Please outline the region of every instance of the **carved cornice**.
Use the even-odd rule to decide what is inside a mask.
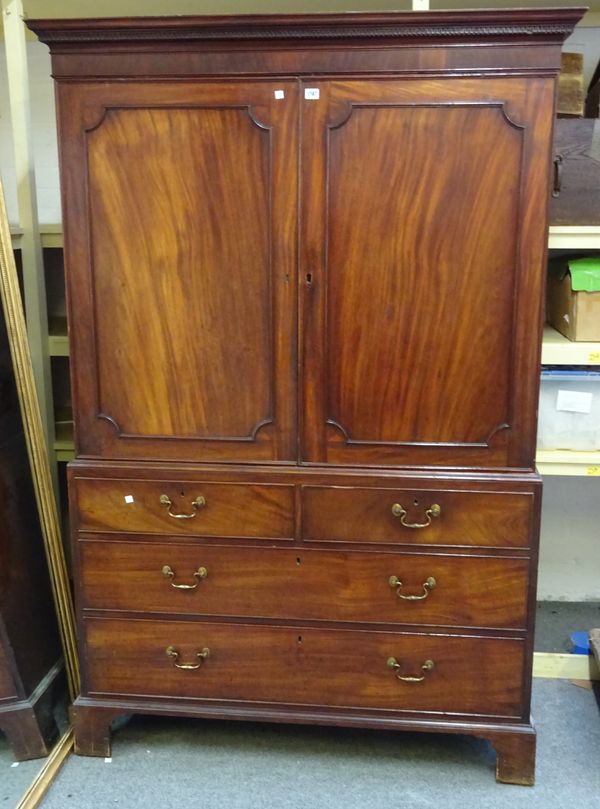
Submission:
[[[158,41],[307,40],[389,39],[428,40],[520,39],[533,36],[561,40],[567,36],[583,13],[584,8],[558,9],[497,10],[466,12],[398,12],[373,15],[359,13],[300,15],[248,15],[225,17],[184,17],[71,20],[32,20],[27,23],[43,42],[53,45],[77,43],[146,42]]]

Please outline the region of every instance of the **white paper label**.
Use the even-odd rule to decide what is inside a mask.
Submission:
[[[134,497],[131,495],[126,495],[124,498],[125,503],[129,504],[134,503]]]
[[[104,762],[108,764],[112,763],[112,757],[105,757],[104,760]]]
[[[276,90],[275,89],[274,94],[275,99],[284,99],[285,95],[285,94],[284,90]]]
[[[319,99],[320,95],[320,90],[317,88],[305,88],[304,94],[304,98],[308,100],[315,100]]]
[[[557,396],[556,411],[563,411],[588,414],[591,412],[593,395],[591,392],[579,392],[575,391],[559,390]]]

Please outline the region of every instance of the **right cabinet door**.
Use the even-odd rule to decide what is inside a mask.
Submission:
[[[529,468],[533,465],[543,269],[547,235],[547,208],[554,84],[551,78],[442,78],[311,82],[311,93],[302,92],[301,233],[302,460],[311,463]]]

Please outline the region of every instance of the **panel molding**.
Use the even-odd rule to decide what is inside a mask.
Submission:
[[[354,111],[362,109],[419,108],[493,108],[497,109],[506,123],[513,128],[519,130],[526,130],[526,125],[517,122],[507,111],[508,101],[451,101],[429,102],[384,102],[368,103],[346,101],[343,105],[345,109],[339,118],[328,122],[327,127],[329,131],[340,129],[350,120]]]
[[[95,108],[96,114],[100,112],[99,117],[81,130],[87,135],[97,130],[109,119],[111,114],[123,111],[152,111],[173,110],[189,111],[204,110],[231,110],[246,111],[250,120],[257,128],[270,132],[272,129],[272,125],[262,122],[252,108],[253,104],[183,104],[176,102],[172,104],[165,103],[159,104],[133,104],[129,105],[121,103],[113,105],[102,105]]]
[[[83,127],[86,175],[88,258],[88,271],[90,275],[90,286],[94,316],[92,324],[93,340],[96,357],[100,356],[96,324],[98,319],[93,256],[93,223],[89,168],[90,153],[88,136],[95,133],[119,112],[170,111],[233,111],[246,113],[251,126],[268,136],[268,199],[269,215],[267,243],[272,244],[273,168],[272,125],[260,120],[251,104],[213,104],[175,102],[150,104],[104,104],[94,107],[95,117],[88,125]],[[268,288],[269,316],[268,330],[269,336],[269,354],[266,364],[271,370],[268,388],[268,412],[254,423],[245,435],[205,435],[201,434],[177,435],[149,433],[131,433],[122,428],[118,419],[105,410],[101,404],[102,397],[100,377],[100,365],[96,360],[93,364],[95,371],[94,389],[95,393],[95,418],[111,425],[118,439],[199,442],[237,442],[256,443],[259,433],[275,423],[274,415],[276,395],[275,386],[274,308],[272,282],[273,267],[270,252],[266,283]]]
[[[259,432],[274,423],[272,418],[267,418],[260,421],[254,426],[248,435],[244,436],[216,436],[218,435],[204,436],[192,435],[192,436],[152,434],[142,434],[128,433],[123,430],[115,419],[104,413],[98,413],[95,417],[99,420],[104,420],[113,427],[118,438],[147,440],[148,439],[159,439],[163,441],[175,440],[176,441],[220,441],[251,442],[255,441]]]
[[[351,120],[354,112],[366,109],[464,109],[483,110],[492,109],[498,112],[504,124],[520,133],[520,148],[518,185],[519,191],[515,215],[519,224],[521,220],[521,209],[526,125],[518,122],[507,110],[508,102],[504,100],[476,101],[450,101],[424,102],[415,101],[407,102],[359,102],[345,101],[338,105],[340,112],[327,122],[326,160],[327,188],[330,184],[329,170],[331,163],[331,133],[339,130]],[[495,438],[500,434],[512,429],[514,402],[514,395],[510,394],[510,380],[514,378],[515,368],[513,339],[513,330],[511,330],[511,341],[507,349],[508,360],[506,387],[508,394],[506,418],[491,428],[482,439],[474,441],[407,441],[367,440],[352,437],[349,430],[337,419],[330,416],[329,388],[325,384],[326,398],[325,425],[337,433],[334,443],[343,443],[347,446],[447,448],[468,448],[489,449]],[[326,314],[325,327],[325,352],[326,356],[325,367],[328,368],[329,358],[331,349],[328,341],[328,285],[325,284],[325,293],[324,310]],[[519,257],[520,227],[515,238],[515,250],[513,276],[516,277],[520,267]],[[329,194],[327,194],[325,220],[328,224],[330,219],[329,202]],[[329,257],[326,253],[325,277],[329,276]],[[513,323],[517,313],[517,306],[513,305]]]
[[[511,425],[507,423],[500,424],[493,429],[486,439],[478,442],[432,442],[380,441],[356,439],[352,439],[344,427],[339,422],[327,417],[326,422],[327,426],[339,432],[347,445],[366,446],[386,446],[409,447],[417,446],[421,447],[444,448],[442,447],[454,448],[465,447],[490,448],[493,440],[502,431],[511,429]]]

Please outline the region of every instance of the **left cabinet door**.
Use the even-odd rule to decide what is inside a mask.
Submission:
[[[295,331],[296,305],[297,87],[295,82],[64,83],[57,86],[74,407],[78,456],[92,457],[235,461],[290,460],[296,458]]]

